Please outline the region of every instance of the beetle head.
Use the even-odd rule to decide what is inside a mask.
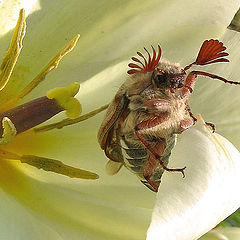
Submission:
[[[228,56],[228,52],[225,52],[226,48],[223,43],[216,40],[211,39],[204,41],[199,52],[196,60],[187,66],[183,70],[178,64],[170,63],[169,61],[163,60],[160,61],[161,53],[161,49],[158,44],[158,54],[155,50],[152,45],[153,55],[152,57],[146,48],[144,48],[148,56],[148,60],[144,57],[142,53],[137,52],[138,56],[144,60],[142,61],[135,57],[132,57],[132,60],[136,63],[130,63],[128,66],[132,69],[128,70],[128,74],[145,74],[153,71],[152,78],[152,83],[156,89],[165,89],[167,88],[174,89],[183,87],[184,80],[186,76],[186,71],[194,65],[206,65],[219,62],[229,62],[229,60],[223,57]],[[219,79],[225,82],[229,82],[227,80],[215,75],[210,74],[201,72],[201,75],[207,76]]]
[[[152,78],[152,83],[155,89],[166,89],[170,88],[174,89],[178,88],[182,88],[184,84],[184,82],[186,75],[185,71],[182,69],[180,65],[176,63],[172,63],[166,60],[161,60],[155,70],[153,71]]]

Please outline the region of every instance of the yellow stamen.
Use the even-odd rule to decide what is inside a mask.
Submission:
[[[78,117],[81,113],[81,105],[76,98],[73,97],[78,93],[80,86],[80,84],[78,83],[73,83],[66,87],[60,87],[49,90],[46,95],[48,99],[55,99],[58,105],[64,109],[66,110],[66,114],[68,118],[73,119]]]
[[[76,44],[80,36],[78,33],[62,50],[60,50],[57,54],[44,68],[25,88],[19,93],[19,95],[7,102],[2,106],[0,108],[0,112],[6,111],[6,110],[11,108],[15,106],[19,101],[20,100],[33,90],[34,88],[38,86],[39,83],[43,81],[48,73],[52,70],[56,69],[58,66],[61,59],[67,54],[72,51]]]
[[[0,145],[6,145],[12,141],[12,140],[15,136],[17,132],[16,133],[16,129],[14,125],[10,119],[6,117],[5,116],[2,120],[3,132],[3,134],[1,138],[0,139]]]
[[[20,155],[13,153],[0,149],[0,159],[17,160],[21,161],[21,162],[35,167],[39,169],[43,169],[43,170],[52,172],[67,176],[71,178],[92,179],[98,179],[99,177],[97,174],[84,170],[76,168],[66,165],[60,161],[58,160],[41,157],[37,156],[29,155]]]
[[[14,33],[13,34],[9,48],[4,57],[2,63],[0,67],[0,91],[5,87],[10,77],[14,67],[16,63],[22,47],[22,41],[25,34],[26,25],[25,18],[25,13],[24,9],[20,9],[19,16]]]
[[[76,168],[63,164],[62,162],[57,160],[46,158],[30,155],[23,155],[20,160],[23,163],[25,163],[38,168],[38,169],[42,169],[46,171],[49,171],[64,175],[73,178],[92,179],[98,179],[98,175],[94,173]]]
[[[33,129],[34,132],[43,132],[48,131],[54,129],[60,129],[66,126],[72,125],[88,119],[89,118],[90,118],[106,109],[107,109],[108,105],[105,105],[93,111],[79,117],[74,119],[64,119],[58,122],[51,124],[40,127],[34,128]]]

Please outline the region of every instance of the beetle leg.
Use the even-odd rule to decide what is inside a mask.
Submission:
[[[163,113],[157,118],[144,121],[138,124],[135,128],[135,133],[138,138],[143,144],[146,148],[158,161],[164,170],[169,171],[173,171],[180,172],[184,175],[182,176],[185,177],[184,171],[186,167],[182,168],[175,168],[177,169],[168,168],[165,166],[161,159],[161,157],[152,147],[146,140],[139,132],[139,130],[148,128],[154,125],[155,127],[156,123],[156,119],[158,120],[158,124],[163,122],[168,119],[169,115],[166,111],[165,113]]]
[[[170,104],[170,101],[165,99],[150,99],[145,102],[145,105],[151,114],[155,114],[159,115],[159,111],[165,111],[163,110],[169,108]]]
[[[185,177],[184,171],[186,168],[187,167],[181,168],[167,168],[164,164],[161,159],[161,157],[158,153],[157,154],[154,150],[147,142],[144,138],[138,131],[139,130],[135,130],[135,132],[136,134],[139,139],[150,153],[157,159],[164,170],[169,171],[176,172],[180,172],[184,175],[182,176]]]
[[[153,190],[156,192],[157,192],[159,185],[159,183],[154,182],[151,178],[156,168],[158,167],[159,161],[154,155],[150,154],[150,155],[144,167],[144,171],[143,175],[147,182],[145,183],[142,181],[144,184],[152,190]],[[164,139],[163,140],[159,140],[157,144],[154,146],[153,150],[160,156],[162,156],[164,152],[166,145]],[[150,187],[151,185],[151,188]]]
[[[194,71],[190,72],[186,79],[182,92],[182,95],[185,95],[187,93],[188,87],[192,87],[194,84],[195,80],[198,75],[209,77],[215,79],[217,79],[229,84],[240,85],[240,82],[226,80],[226,79],[217,75],[208,73],[207,72],[199,71]],[[216,128],[214,124],[209,122],[205,122],[205,124],[211,127],[214,134]],[[193,117],[194,121],[196,118],[192,115],[193,114],[189,111],[191,117]],[[190,92],[191,94],[191,91]]]
[[[240,85],[240,82],[232,81],[230,81],[224,78],[217,75],[201,71],[193,71],[189,73],[184,83],[184,85],[182,89],[182,95],[185,96],[188,92],[192,93],[195,81],[197,76],[201,75],[202,76],[211,77],[209,78],[217,79],[229,84]],[[213,125],[211,124],[207,124],[211,126]]]
[[[146,164],[144,168],[144,176],[147,181],[152,175],[155,169],[158,165],[159,164],[159,160],[158,159],[153,156],[155,155],[150,155]],[[151,148],[154,150],[155,154],[159,154],[157,155],[162,156],[164,152],[166,145],[164,141],[158,140],[158,142],[155,147]]]
[[[206,122],[204,123],[212,128],[212,133],[214,133],[216,129],[215,125],[213,123],[209,122]]]
[[[212,128],[212,133],[214,133],[216,129],[215,125],[213,123],[209,122],[206,122],[204,123]],[[189,106],[187,110],[194,121],[194,124],[197,120],[197,119],[190,110]]]
[[[197,75],[194,71],[192,72],[190,72],[186,78],[185,83],[184,81],[184,85],[182,89],[182,95],[185,96],[188,92],[191,93],[193,92],[193,89]]]
[[[155,126],[169,119],[169,114],[168,112],[164,112],[162,113],[158,116],[155,117],[155,118],[143,121],[140,123],[135,127],[135,131],[138,130],[136,131],[143,129],[147,129]]]
[[[189,111],[190,118],[191,116],[194,122],[194,124],[197,120],[197,119],[190,110],[190,108],[187,109],[188,113]]]
[[[196,76],[200,75],[208,77],[215,79],[217,79],[223,81],[225,83],[237,85],[240,85],[240,82],[226,80],[226,79],[217,75],[201,71],[192,71],[188,76],[191,74],[194,74],[196,79]]]
[[[194,122],[195,124],[194,120],[190,119],[185,119],[181,121],[180,122],[178,129],[179,133],[181,133],[186,130],[192,126],[193,126]]]

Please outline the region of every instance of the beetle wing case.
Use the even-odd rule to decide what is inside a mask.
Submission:
[[[107,109],[104,119],[102,123],[98,132],[98,141],[102,149],[106,150],[106,146],[111,139],[109,139],[109,134],[110,136],[111,131],[113,131],[114,127],[122,114],[127,105],[128,100],[127,100],[125,96],[125,92],[123,88],[120,88],[112,101]]]

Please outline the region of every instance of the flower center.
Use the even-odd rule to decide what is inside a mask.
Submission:
[[[80,85],[77,83],[73,83],[66,87],[56,88],[47,92],[46,96],[40,97],[21,105],[17,106],[20,100],[21,100],[44,80],[47,74],[51,71],[57,68],[61,59],[74,48],[79,38],[79,33],[64,47],[50,61],[35,78],[16,95],[1,104],[0,109],[0,160],[15,161],[20,161],[21,163],[30,165],[45,171],[49,171],[67,176],[72,178],[97,179],[98,175],[94,173],[67,165],[60,161],[55,159],[32,155],[22,155],[14,151],[9,144],[11,151],[6,150],[5,146],[11,142],[16,135],[26,131],[44,122],[52,117],[62,111],[66,111],[67,119],[72,120],[77,119],[81,112],[81,106],[77,99],[73,97],[78,93]],[[0,100],[4,95],[3,90],[8,83],[22,47],[22,42],[25,32],[26,24],[24,10],[22,9],[19,13],[19,18],[9,47],[0,66]]]
[[[79,116],[81,112],[81,106],[77,99],[73,98],[79,90],[80,85],[77,83],[73,83],[66,87],[55,88],[47,92],[46,96],[38,98],[24,104],[8,110],[4,112],[0,113],[0,120],[3,124],[0,128],[0,135],[3,135],[2,139],[9,139],[9,141],[5,140],[2,144],[6,144],[10,142],[13,138],[9,136],[19,134],[40,124],[46,121],[52,117],[60,112],[65,110],[68,117],[73,119]],[[10,123],[11,127],[8,132],[6,126],[9,126]],[[8,120],[8,125],[5,124],[7,118]]]

